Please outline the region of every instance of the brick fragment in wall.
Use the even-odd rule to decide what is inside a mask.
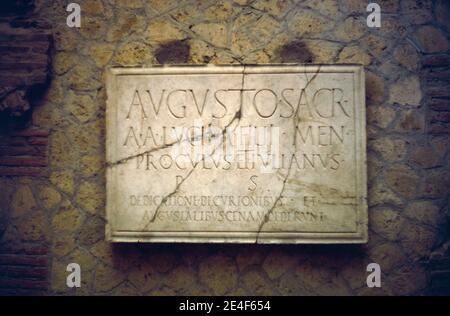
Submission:
[[[48,288],[49,280],[49,264],[48,251],[47,247],[38,245],[34,246],[27,246],[17,250],[0,248],[0,295],[41,295],[45,294]]]
[[[437,112],[431,112],[429,116],[429,124],[428,133],[432,135],[446,135],[450,134],[450,86],[448,82],[450,79],[450,71],[449,67],[450,63],[450,55],[446,54],[442,54],[440,55],[425,55],[422,59],[422,65],[428,69],[425,74],[425,78],[427,83],[425,87],[425,92],[428,99],[427,104],[430,109]]]
[[[47,152],[49,131],[44,129],[39,129],[31,127],[23,130],[13,130],[9,131],[4,135],[0,135],[0,176],[45,176],[47,172],[46,168],[48,164]]]
[[[5,111],[11,116],[20,117],[32,107],[34,101],[29,98],[28,93],[33,86],[40,85],[45,86],[48,80],[49,66],[49,52],[51,44],[51,36],[50,31],[45,23],[41,21],[13,20],[12,21],[0,23],[0,112]]]

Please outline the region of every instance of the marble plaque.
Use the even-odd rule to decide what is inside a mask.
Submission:
[[[367,204],[365,94],[364,72],[361,65],[272,65],[268,66],[173,66],[145,68],[111,68],[107,75],[107,204],[106,238],[113,242],[264,243],[367,243]]]

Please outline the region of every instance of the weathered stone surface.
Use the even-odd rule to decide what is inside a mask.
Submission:
[[[200,281],[206,285],[212,290],[214,294],[219,295],[223,295],[232,289],[237,285],[237,269],[233,261],[229,257],[222,255],[216,255],[206,259],[200,264],[199,271],[199,275]]]
[[[66,101],[66,106],[71,114],[77,119],[83,123],[87,121],[92,118],[95,113],[97,109],[97,103],[94,102],[91,96],[87,95],[79,95],[69,92]]]
[[[350,41],[358,39],[362,37],[365,33],[367,29],[366,22],[365,20],[355,17],[348,17],[343,23],[339,25],[334,33],[334,38],[344,41]]]
[[[418,106],[422,98],[419,78],[415,76],[411,76],[406,78],[401,79],[394,83],[390,89],[390,93],[389,102],[392,103],[397,103],[403,105],[407,105]]]
[[[409,217],[417,220],[424,223],[435,227],[439,224],[440,216],[439,207],[429,201],[419,201],[413,202],[405,209],[405,215]]]
[[[269,277],[269,278],[274,279],[278,278],[291,268],[297,263],[297,258],[294,254],[290,255],[287,255],[281,252],[275,251],[267,256],[262,265],[262,267]]]
[[[366,73],[366,97],[369,104],[372,103],[378,103],[384,100],[384,81],[382,78],[371,72],[367,72],[369,73]]]
[[[52,225],[56,233],[70,233],[76,231],[80,227],[82,223],[84,218],[79,210],[78,210],[68,201],[64,201],[59,209],[57,214],[53,218]]]
[[[30,241],[47,240],[49,235],[48,230],[48,225],[43,211],[40,210],[32,212],[29,216],[23,217],[17,226],[17,229],[21,239],[25,241]]]
[[[143,43],[139,42],[130,42],[120,47],[117,51],[115,56],[114,61],[121,65],[126,66],[131,66],[141,64],[147,62],[151,59],[152,55],[148,46]]]
[[[82,182],[79,188],[77,196],[77,203],[87,211],[91,213],[95,213],[99,211],[103,204],[102,192],[104,192],[98,184],[86,181]]]
[[[128,280],[134,285],[140,289],[144,292],[149,291],[159,285],[161,281],[161,278],[155,270],[155,266],[149,262],[147,263],[140,263],[133,266],[128,275]]]
[[[444,52],[450,49],[450,45],[445,35],[437,29],[431,26],[424,26],[419,28],[416,34],[417,39],[419,43],[423,49],[426,53],[433,53]]]
[[[65,192],[70,194],[73,193],[74,187],[74,176],[73,171],[55,171],[51,173],[50,177],[50,181],[61,190]]]
[[[49,186],[41,186],[39,189],[39,193],[41,200],[43,206],[47,209],[51,209],[57,205],[60,201],[61,200],[61,196],[59,192]]]
[[[380,208],[382,209],[377,209],[370,212],[370,226],[373,231],[381,235],[385,238],[395,241],[398,237],[401,230],[403,226],[404,220],[398,212],[388,208]]]
[[[382,138],[378,138],[370,143],[369,147],[373,148],[377,153],[379,153],[384,160],[390,162],[402,160],[405,156],[405,153],[407,145],[406,141],[400,139],[396,139],[386,137]]]
[[[394,190],[404,196],[410,198],[415,196],[419,190],[420,178],[415,170],[410,167],[404,165],[396,164],[398,165],[393,165],[384,172],[385,179],[390,188]]]
[[[218,23],[205,23],[201,24],[198,24],[191,29],[197,33],[206,41],[211,43],[216,46],[222,47],[226,45],[227,37],[227,29],[226,25]]]
[[[342,63],[360,63],[366,66],[370,64],[372,60],[372,57],[366,52],[357,46],[346,46],[340,53],[338,57],[338,61]]]
[[[146,30],[146,34],[148,34],[146,38],[148,42],[153,43],[164,43],[177,40],[181,40],[187,37],[179,28],[177,28],[166,20],[158,20],[156,21],[152,21],[148,26]]]
[[[330,20],[328,20],[320,15],[308,10],[299,10],[292,19],[290,19],[288,27],[289,27],[290,31],[294,33],[297,37],[303,36],[310,35],[323,32],[329,29],[333,26]],[[342,31],[343,34],[346,31]]]
[[[107,239],[114,241],[136,241],[159,242],[179,241],[200,242],[206,241],[225,242],[365,242],[366,217],[365,192],[364,101],[360,92],[364,84],[360,66],[285,67],[268,66],[264,67],[151,68],[147,69],[112,69],[108,79],[108,87],[107,194]],[[279,163],[270,162],[262,163],[261,148],[254,161],[241,157],[234,157],[236,150],[229,141],[241,133],[242,126],[258,126],[259,131],[269,125],[277,128],[277,136],[270,136],[271,155],[280,159]],[[95,183],[85,182],[80,185],[77,201],[88,212],[95,212],[102,206],[101,192]],[[393,147],[402,145],[399,141],[391,144],[382,144],[384,157],[389,160],[400,160]],[[182,153],[187,143],[196,150],[194,140],[204,136],[202,155],[194,156],[196,152]],[[196,125],[214,127],[208,131],[203,127],[200,135],[191,134]],[[274,272],[267,260],[268,275],[276,278],[279,272]],[[263,101],[282,99],[279,107]],[[158,186],[149,185],[148,179],[158,182]],[[338,237],[327,237],[328,232],[334,232]],[[180,133],[168,135],[166,129]],[[229,93],[222,102],[222,93]],[[245,146],[252,146],[249,137]],[[226,291],[213,286],[219,293]],[[296,111],[294,104],[302,104]],[[223,160],[225,151],[229,161]],[[313,117],[321,118],[319,124]],[[296,92],[298,86],[305,88]]]
[[[373,124],[380,127],[381,128],[385,128],[389,126],[390,124],[394,119],[396,115],[396,114],[395,110],[390,107],[382,106],[373,106],[367,108],[367,119],[370,124]]]

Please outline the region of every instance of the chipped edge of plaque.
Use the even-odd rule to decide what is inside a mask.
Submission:
[[[262,244],[363,244],[368,242],[367,171],[365,81],[364,66],[356,64],[314,65],[292,64],[279,64],[275,65],[229,65],[217,66],[205,65],[161,66],[142,68],[110,67],[106,69],[106,171],[106,221],[105,230],[106,240],[110,242],[147,243],[242,243],[249,244],[253,243]],[[347,233],[285,232],[254,232],[250,233],[234,232],[140,232],[121,232],[112,230],[114,226],[112,214],[114,206],[113,202],[115,195],[112,189],[111,179],[116,177],[115,168],[110,168],[109,164],[113,159],[116,148],[115,137],[115,131],[109,127],[111,123],[115,123],[117,109],[114,99],[116,88],[116,79],[118,75],[189,74],[216,74],[225,73],[248,74],[312,72],[335,73],[346,72],[353,73],[354,78],[355,126],[355,132],[360,131],[365,135],[356,138],[356,193],[359,200],[357,214],[356,232]]]

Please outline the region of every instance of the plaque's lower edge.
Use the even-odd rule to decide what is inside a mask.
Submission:
[[[213,236],[200,233],[199,232],[193,233],[188,232],[175,234],[170,233],[164,233],[132,234],[133,235],[111,233],[106,239],[111,242],[146,243],[208,243],[263,244],[364,244],[368,242],[368,238],[367,234],[361,233],[342,233],[340,237],[335,233],[328,236],[319,236],[315,237],[309,236],[307,237],[300,233],[297,234],[293,233],[288,235],[276,233],[247,233],[245,235],[217,235]]]

